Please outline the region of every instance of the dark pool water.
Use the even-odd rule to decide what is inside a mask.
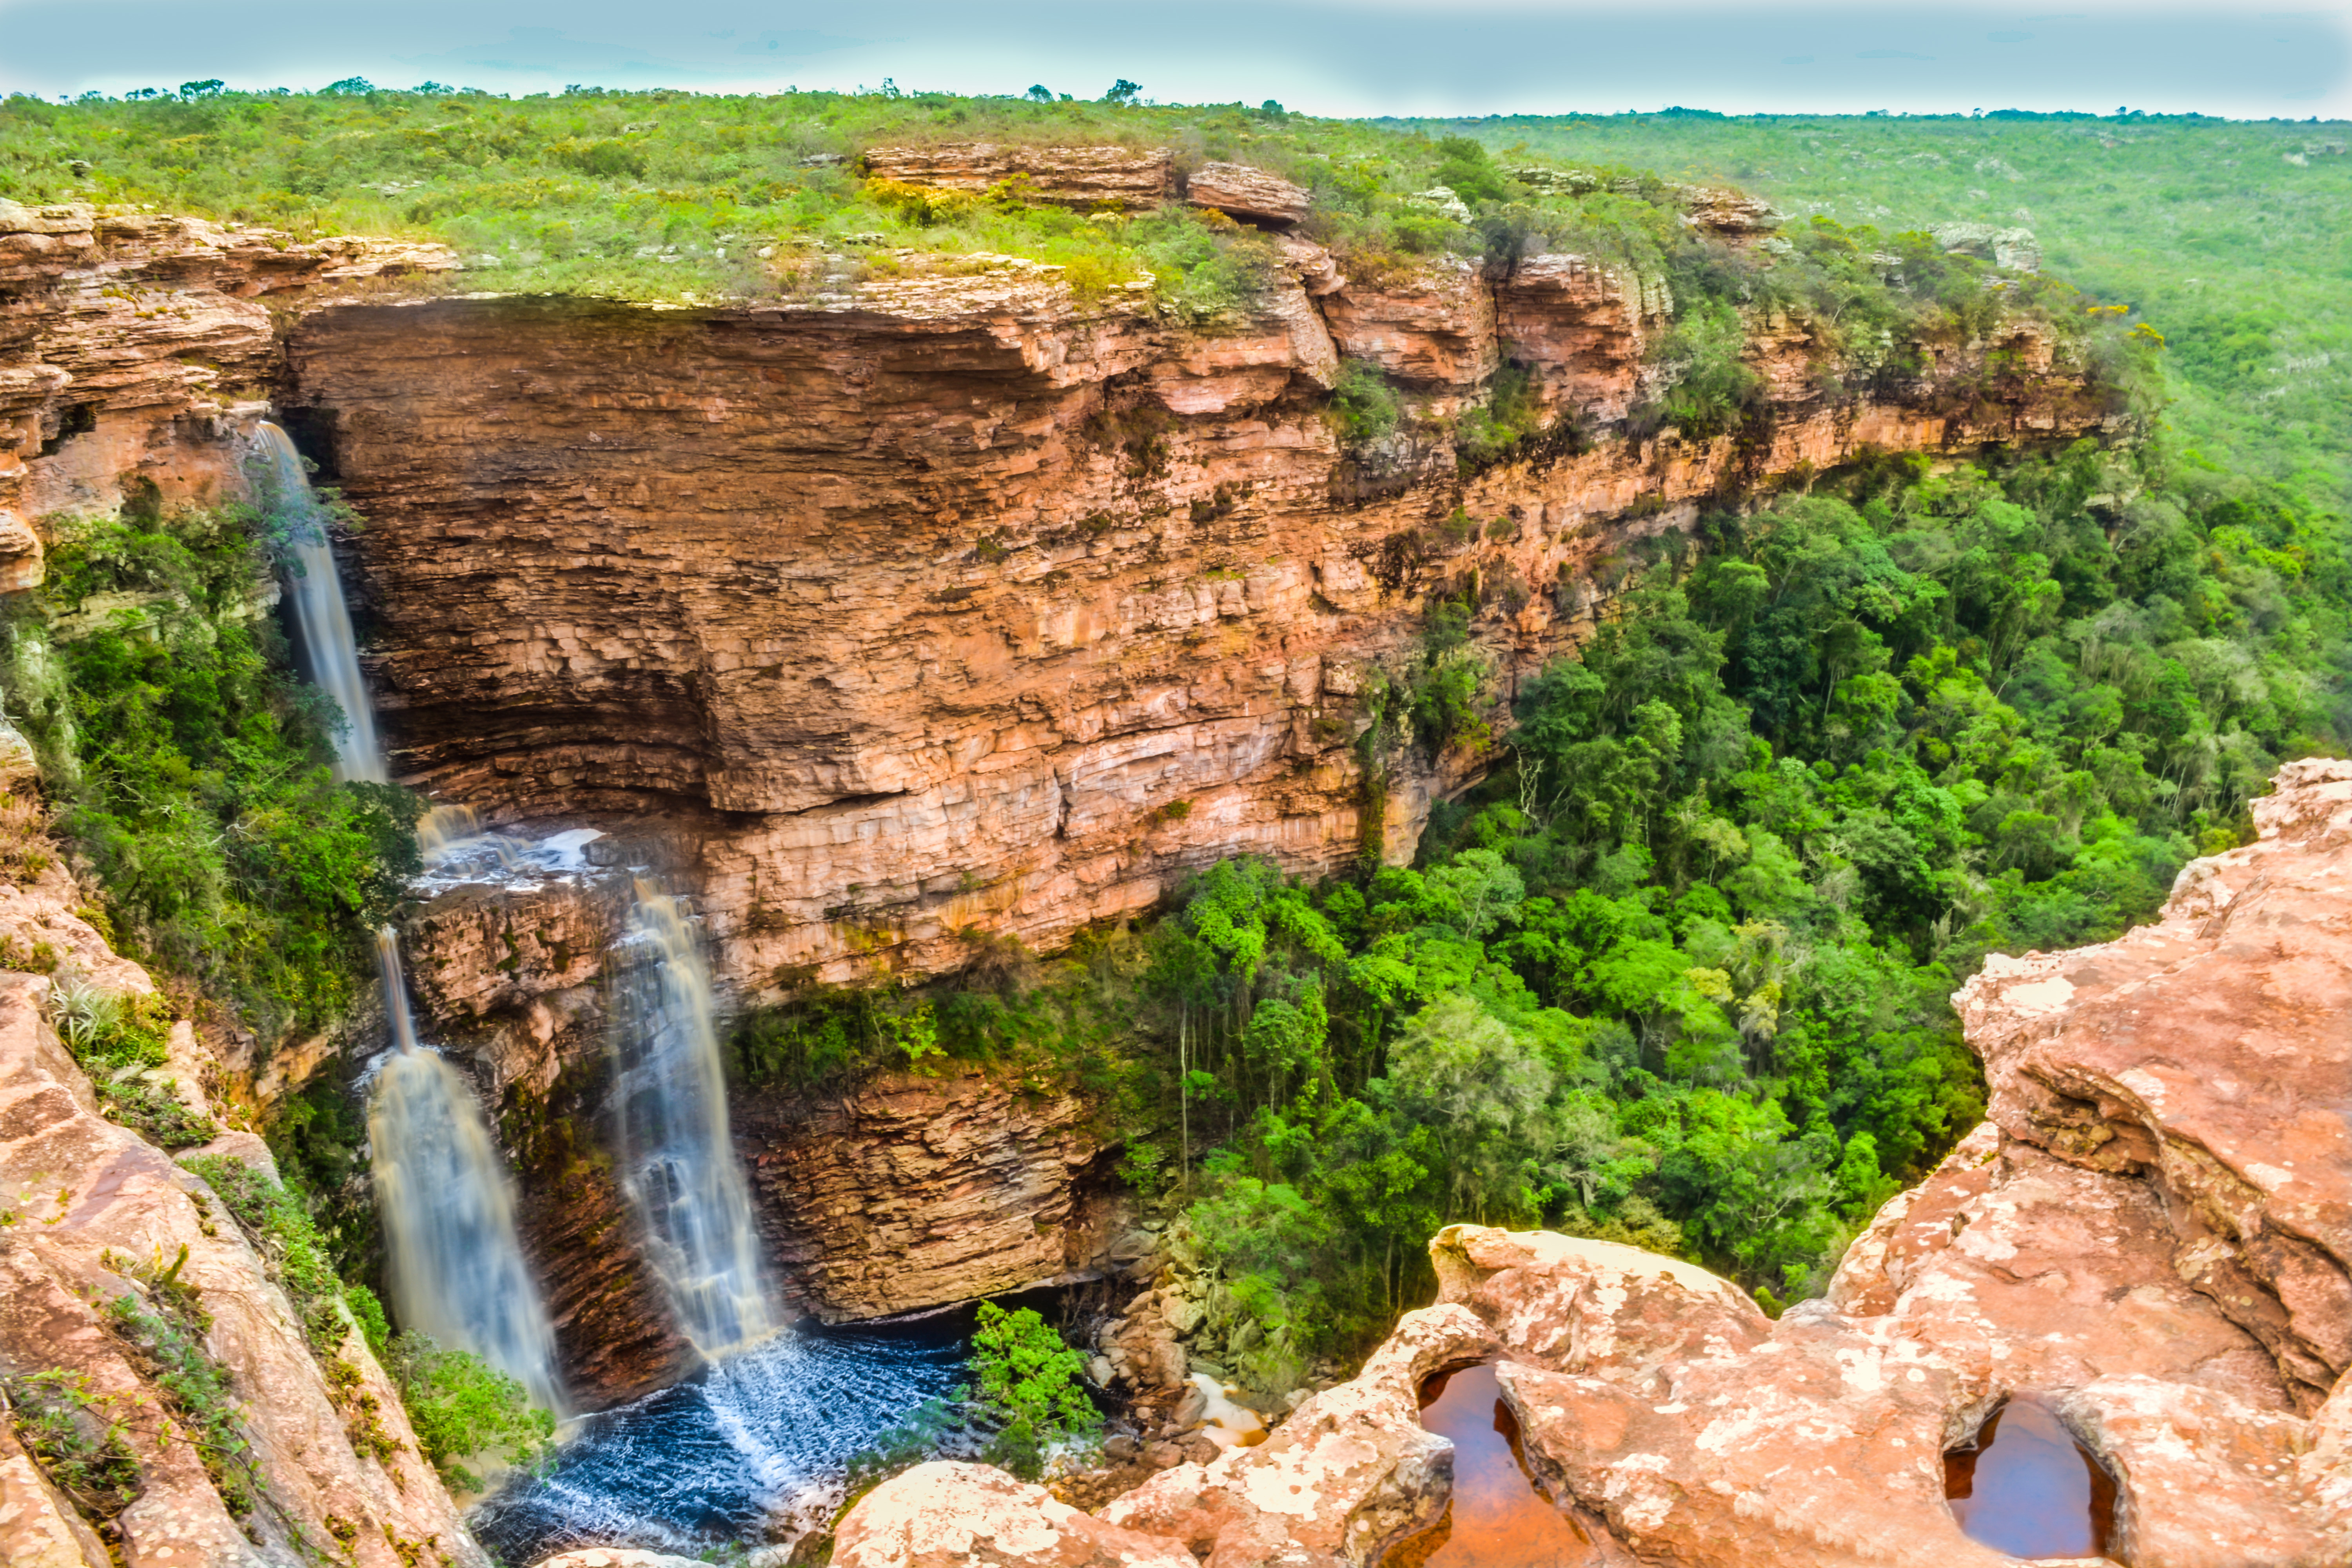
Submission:
[[[772,1516],[827,1504],[849,1458],[932,1398],[944,1395],[963,1380],[971,1316],[960,1312],[897,1326],[846,1329],[796,1327],[682,1384],[582,1421],[567,1436],[549,1474],[511,1483],[475,1509],[468,1521],[484,1547],[505,1563],[526,1563],[556,1550],[581,1544],[632,1544],[694,1555],[709,1546],[730,1542],[759,1542]]]
[[[1433,1376],[1423,1389],[1422,1422],[1428,1430],[1449,1438],[1455,1446],[1454,1491],[1447,1513],[1433,1529],[1396,1547],[1383,1561],[1393,1568],[1597,1568],[1607,1560],[1574,1518],[1558,1509],[1538,1490],[1523,1462],[1517,1423],[1503,1401],[1493,1365],[1479,1365]]]
[[[2111,1531],[2116,1492],[2114,1482],[2047,1405],[2025,1396],[2007,1400],[1985,1423],[1975,1447],[1946,1454],[1947,1494],[1954,1515],[1969,1538],[2019,1557],[2094,1557],[2105,1554]]]

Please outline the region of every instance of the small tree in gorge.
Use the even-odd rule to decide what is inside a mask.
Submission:
[[[975,1403],[1005,1423],[989,1446],[989,1459],[1025,1479],[1035,1480],[1042,1472],[1046,1446],[1060,1438],[1093,1436],[1103,1422],[1079,1381],[1086,1360],[1082,1352],[1066,1345],[1058,1333],[1032,1309],[1007,1310],[992,1302],[981,1303],[973,1342],[971,1365],[977,1379]]]

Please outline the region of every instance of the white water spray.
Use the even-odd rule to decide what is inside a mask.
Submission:
[[[337,775],[346,781],[387,782],[387,767],[376,733],[373,711],[356,655],[355,637],[326,529],[326,514],[314,494],[301,458],[283,428],[266,422],[258,426],[276,482],[275,505],[289,534],[289,551],[299,571],[287,581],[312,680],[334,699],[347,722],[337,746]]]
[[[373,1179],[387,1234],[390,1285],[400,1321],[450,1348],[470,1351],[522,1383],[536,1404],[562,1413],[551,1324],[521,1253],[514,1218],[513,1191],[484,1117],[463,1075],[415,1039],[395,934],[387,927],[378,936],[379,959],[396,1050],[378,1074],[368,1113]]]
[[[630,927],[616,951],[614,1052],[624,1186],[649,1233],[648,1257],[663,1278],[688,1338],[708,1358],[762,1339],[780,1326],[760,1261],[747,1184],[730,1137],[722,1065],[712,1019],[710,987],[690,922],[677,900],[639,883]]]

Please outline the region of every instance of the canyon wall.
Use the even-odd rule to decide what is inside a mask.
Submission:
[[[197,1568],[222,1563],[297,1568],[332,1557],[362,1568],[482,1568],[485,1563],[434,1468],[425,1461],[398,1395],[352,1320],[333,1319],[331,1351],[314,1351],[310,1325],[278,1280],[284,1259],[277,1242],[247,1236],[205,1181],[132,1131],[102,1117],[89,1080],[52,1031],[46,999],[56,984],[84,984],[121,994],[152,991],[144,971],[116,955],[77,912],[86,896],[55,862],[0,887],[0,930],[14,952],[43,948],[57,957],[57,975],[0,971],[0,1364],[16,1420],[0,1420],[0,1561],[27,1568]],[[238,1456],[210,1443],[179,1394],[188,1374],[149,1352],[115,1307],[187,1323],[202,1363],[223,1377],[246,1450]],[[58,1490],[57,1453],[26,1454],[37,1426],[23,1405],[32,1388],[68,1415],[100,1458],[110,1441],[134,1469],[115,1505]],[[226,1117],[202,1087],[213,1066],[184,1023],[173,1030],[169,1071],[180,1099],[200,1118]],[[277,1174],[260,1138],[238,1130],[183,1154],[225,1156]]]
[[[870,1494],[840,1524],[835,1561],[862,1568],[1201,1560],[1215,1568],[1373,1563],[1442,1516],[1452,1487],[1452,1445],[1421,1429],[1412,1398],[1423,1377],[1447,1365],[1492,1360],[1532,1478],[1592,1542],[1591,1563],[1669,1563],[1692,1568],[1992,1568],[2017,1559],[1965,1537],[1947,1500],[1944,1454],[1970,1444],[2004,1399],[2029,1398],[2053,1413],[2116,1487],[2108,1559],[2143,1568],[2323,1568],[2352,1553],[2352,1146],[2343,1095],[2352,1067],[2343,1024],[2352,997],[2352,762],[2290,763],[2253,810],[2259,841],[2185,868],[2160,921],[2101,947],[1990,961],[1957,998],[1992,1092],[1990,1116],[1924,1184],[1892,1199],[1846,1253],[1827,1294],[1769,1321],[1737,1288],[1689,1264],[1601,1241],[1454,1226],[1432,1240],[1440,1303],[1407,1315],[1355,1380],[1306,1400],[1264,1445],[1171,1468],[1089,1515],[980,1467],[924,1465]]]
[[[1416,650],[1430,594],[1468,594],[1497,702],[1577,633],[1636,537],[1688,522],[1701,500],[1766,487],[1879,447],[1949,452],[2098,431],[2111,416],[2105,393],[2021,324],[1992,342],[1927,346],[1926,371],[1869,400],[1829,402],[1813,390],[1803,335],[1766,322],[1754,351],[1774,393],[1770,417],[1743,440],[1610,435],[1641,398],[1664,300],[1570,257],[1534,257],[1502,282],[1455,261],[1370,287],[1347,281],[1320,249],[1286,240],[1291,268],[1253,320],[1213,332],[1171,320],[1139,288],[1082,300],[1050,268],[1003,258],[899,257],[897,270],[797,305],[709,310],[509,299],[322,307],[291,328],[279,397],[293,427],[372,523],[357,540],[382,718],[402,777],[507,820],[664,818],[688,840],[723,983],[743,994],[960,967],[972,931],[1052,947],[1083,926],[1149,907],[1190,869],[1245,850],[1318,874],[1374,848],[1408,856],[1429,801],[1488,763],[1386,748],[1384,789],[1369,791],[1360,737]],[[1554,425],[1529,457],[1473,473],[1412,426],[1360,450],[1342,447],[1323,408],[1339,355],[1374,362],[1431,411],[1475,403],[1503,362],[1524,365]]]

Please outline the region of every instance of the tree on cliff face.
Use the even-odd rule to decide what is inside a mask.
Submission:
[[[2243,837],[2246,799],[2281,756],[2334,748],[2341,676],[2326,655],[2351,578],[2340,523],[2253,489],[2227,493],[2086,447],[1993,473],[1884,461],[1753,512],[1706,518],[1696,539],[1662,543],[1586,648],[1527,686],[1505,777],[1433,817],[1418,866],[1312,892],[1258,863],[1215,867],[1153,936],[1144,1021],[1160,1049],[1183,1051],[1187,1149],[1211,1151],[1187,1179],[1171,1140],[1169,1180],[1193,1183],[1184,1242],[1265,1331],[1217,1347],[1241,1373],[1271,1384],[1293,1366],[1261,1346],[1358,1347],[1428,1291],[1422,1243],[1444,1220],[1550,1226],[1689,1255],[1777,1297],[1815,1289],[1856,1226],[1982,1116],[1983,1087],[1946,999],[1987,952],[2098,942],[2154,912],[2183,861]],[[1132,1092],[1177,1099],[1176,1076],[1148,1056]]]

